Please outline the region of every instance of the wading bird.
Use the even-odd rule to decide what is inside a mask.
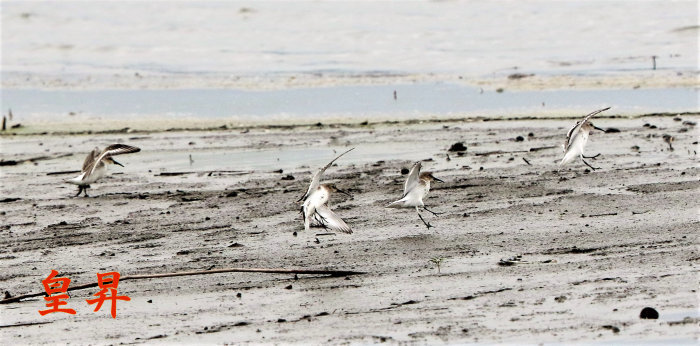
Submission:
[[[593,116],[611,108],[609,107],[592,112],[585,116],[583,120],[577,122],[568,132],[566,141],[563,147],[565,154],[562,160],[559,164],[560,169],[564,165],[575,160],[578,156],[581,160],[581,161],[593,170],[597,169],[585,161],[584,158],[595,158],[601,154],[587,157],[583,155],[584,148],[587,142],[591,130],[596,129],[605,132],[605,130],[594,125],[589,121]]]
[[[433,226],[427,222],[425,220],[420,213],[419,206],[436,216],[440,214],[432,211],[425,207],[423,199],[429,191],[431,181],[443,182],[443,181],[433,176],[431,172],[420,172],[421,168],[421,162],[416,162],[411,169],[404,185],[403,195],[401,199],[387,205],[387,208],[405,208],[414,207],[420,219],[428,229]]]
[[[78,185],[79,190],[76,196],[79,196],[84,190],[86,198],[88,196],[87,189],[90,188],[90,184],[96,181],[105,175],[106,171],[106,163],[115,164],[123,167],[123,165],[113,159],[112,156],[131,153],[139,152],[140,148],[122,144],[113,144],[108,146],[102,151],[97,147],[94,148],[92,152],[89,153],[84,162],[82,167],[81,174],[73,179],[67,180],[68,183]]]
[[[355,148],[351,148],[338,156],[316,172],[312,177],[311,183],[306,193],[297,202],[303,201],[301,209],[304,219],[304,226],[306,231],[310,229],[312,219],[324,228],[347,233],[352,233],[351,228],[338,216],[329,208],[329,200],[331,193],[336,192],[348,194],[332,184],[319,184],[323,174],[337,159]]]

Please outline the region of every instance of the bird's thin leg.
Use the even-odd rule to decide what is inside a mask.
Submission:
[[[435,212],[431,210],[424,206],[423,205],[423,209],[431,213],[435,216],[437,216],[445,213],[443,212]]]
[[[86,185],[84,188],[84,195],[85,197],[89,197],[87,193],[88,188],[90,188],[90,185]]]
[[[583,159],[583,156],[581,156],[581,158],[582,162],[592,169],[592,170],[596,170],[600,168],[598,168],[594,167],[588,163]]]
[[[601,153],[599,153],[593,156],[588,156],[582,155],[583,158],[590,159],[594,159],[601,155]]]
[[[416,210],[419,217],[424,224],[427,228],[428,229],[429,229],[433,226],[424,220],[424,219],[420,213],[418,207],[416,207]]]
[[[326,224],[327,224],[327,222],[325,218],[317,212],[314,215],[315,220],[325,229],[323,230],[327,230],[329,229]]]
[[[669,141],[668,145],[669,143],[669,147],[671,151],[674,151],[674,148],[673,148],[671,143]]]
[[[78,197],[76,196],[80,196],[80,195],[83,191],[84,188],[82,187],[84,186],[78,185],[78,193],[74,196]]]

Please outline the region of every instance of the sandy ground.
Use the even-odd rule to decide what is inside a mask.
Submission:
[[[41,281],[54,268],[73,280],[71,286],[95,281],[97,272],[117,271],[124,275],[235,267],[268,267],[359,270],[365,275],[334,278],[272,274],[224,274],[122,282],[118,290],[132,299],[118,304],[116,320],[109,317],[107,305],[97,312],[85,302],[97,289],[76,290],[67,302],[78,314],[37,314],[45,308],[43,298],[0,306],[0,338],[3,344],[72,343],[84,344],[181,343],[319,343],[606,342],[695,342],[700,335],[698,309],[698,193],[700,186],[697,150],[698,130],[684,121],[698,122],[699,116],[685,116],[681,122],[670,117],[598,119],[595,125],[622,131],[592,134],[587,153],[603,155],[590,162],[602,169],[590,173],[580,161],[556,171],[562,141],[573,120],[493,121],[362,126],[117,134],[22,136],[1,137],[3,161],[50,157],[1,168],[0,290],[15,295],[42,291]],[[353,227],[354,234],[321,235],[322,229],[304,232],[296,201],[308,185],[310,172],[347,147],[357,147],[326,172],[326,180],[350,191],[353,197],[333,196],[333,209]],[[47,173],[78,169],[90,148],[117,142],[140,146],[142,151],[119,159],[126,167],[110,167],[112,175],[92,185],[91,198],[74,197],[75,187],[61,182],[73,175]],[[426,230],[413,210],[385,209],[384,205],[400,196],[404,178],[399,171],[418,160],[446,183],[436,184],[425,202],[441,216],[424,215],[435,227]],[[639,311],[648,306],[660,311],[659,320],[641,320]],[[469,147],[464,156],[446,149],[459,140]],[[662,139],[663,133],[675,136],[673,152]],[[439,273],[430,258],[444,258]],[[520,260],[499,266],[499,261],[517,256]],[[190,168],[187,155],[192,154],[195,162]],[[166,176],[162,172],[193,172]]]

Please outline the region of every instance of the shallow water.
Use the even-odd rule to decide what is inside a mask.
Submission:
[[[6,89],[2,91],[2,106],[13,109],[18,121],[28,120],[73,121],[85,118],[126,119],[139,119],[144,117],[191,118],[227,118],[261,123],[284,120],[307,121],[332,117],[355,120],[402,119],[414,118],[513,115],[569,115],[584,114],[602,106],[612,106],[611,114],[640,114],[644,113],[698,111],[699,89],[684,88],[650,89],[517,91],[494,92],[457,84],[439,83],[368,86],[345,86],[258,91],[210,89],[169,90],[20,90]],[[394,90],[398,96],[394,100]]]
[[[225,79],[237,75],[265,75],[278,73],[369,74],[402,73],[443,73],[478,76],[512,72],[514,68],[531,73],[591,73],[631,71],[652,68],[651,56],[657,56],[658,68],[697,70],[698,46],[698,9],[696,1],[569,1],[537,0],[533,1],[388,1],[314,2],[310,1],[220,2],[118,2],[114,1],[72,2],[5,1],[2,7],[3,83],[8,83],[7,76],[16,75],[15,85],[25,87],[37,77],[46,81],[73,75],[86,77],[81,84],[89,86],[98,78],[155,74],[168,76],[191,75],[215,75]]]

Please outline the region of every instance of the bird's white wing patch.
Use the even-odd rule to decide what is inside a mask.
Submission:
[[[307,199],[311,194],[314,191],[319,187],[321,178],[326,169],[327,169],[338,159],[350,151],[351,151],[355,148],[352,148],[339,155],[323,167],[316,172],[312,177],[311,183],[305,194],[300,198],[297,202]]]
[[[324,227],[332,230],[350,234],[352,231],[350,227],[337,215],[326,205],[323,205],[316,208],[316,212],[315,217],[316,221]]]
[[[421,164],[420,161],[414,164],[409,173],[406,181],[404,185],[403,198],[413,189],[418,185],[420,172],[421,168]]]
[[[586,115],[583,120],[579,121],[571,128],[567,134],[567,137],[564,148],[564,152],[567,152],[575,136],[583,125],[584,124],[589,121],[591,117],[604,111],[605,111],[611,108],[609,107],[602,109],[593,112]]]

